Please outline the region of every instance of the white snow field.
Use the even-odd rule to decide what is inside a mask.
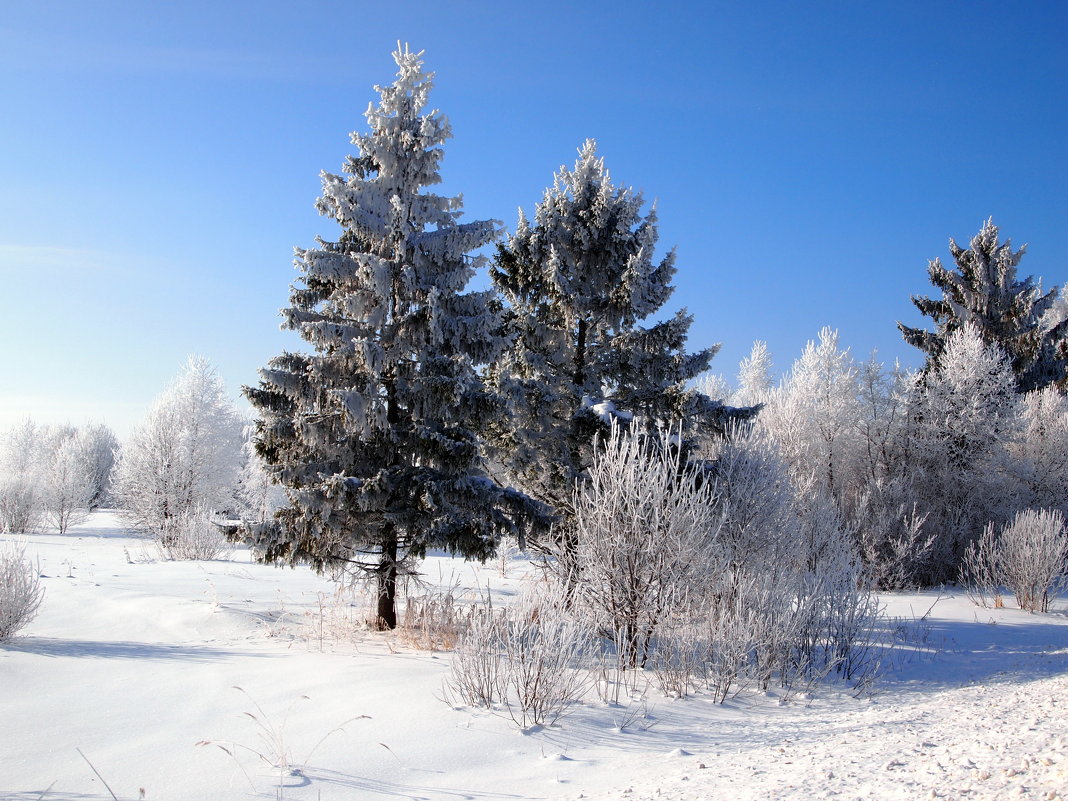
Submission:
[[[775,696],[746,692],[720,706],[699,695],[677,701],[649,694],[647,715],[618,730],[630,713],[590,698],[552,726],[522,733],[506,716],[453,707],[441,700],[450,655],[414,649],[395,634],[341,634],[338,615],[361,619],[366,610],[332,603],[334,584],[312,572],[252,564],[246,551],[212,562],[167,562],[105,511],[65,534],[26,537],[26,554],[39,560],[46,593],[40,614],[16,639],[0,647],[0,799],[55,801],[114,798],[207,801],[215,799],[472,799],[945,799],[1068,798],[1068,621],[1061,601],[1048,616],[975,607],[957,590],[884,596],[889,614],[907,619],[912,645],[899,651],[872,695],[857,698],[845,687],[817,687],[811,696],[781,704]],[[498,568],[433,556],[421,568],[430,583],[478,588],[502,602],[522,583],[525,564],[517,560],[504,578]],[[260,755],[289,769],[270,769]]]

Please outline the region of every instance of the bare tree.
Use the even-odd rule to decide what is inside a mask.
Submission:
[[[555,564],[576,574],[563,576],[605,630],[612,633],[621,650],[619,657],[625,668],[645,665],[657,629],[664,619],[689,603],[688,596],[714,572],[720,551],[714,547],[720,523],[712,501],[712,489],[695,469],[684,463],[672,437],[665,433],[649,436],[626,432],[614,424],[607,439],[597,446],[587,481],[577,487],[574,504],[573,558],[562,558]]]
[[[121,453],[116,468],[116,492],[125,514],[136,526],[156,536],[167,538],[169,529],[199,504],[221,511],[234,505],[233,494],[240,462],[241,422],[215,369],[204,358],[192,357],[174,382],[159,398],[145,420],[134,431]]]
[[[70,526],[83,522],[88,516],[91,504],[97,488],[93,475],[89,472],[82,441],[76,433],[71,433],[55,442],[42,479],[42,501],[45,515],[61,534],[65,534]]]
[[[36,565],[28,560],[19,546],[5,544],[0,549],[0,642],[9,639],[35,617],[44,594],[44,589],[40,586],[39,571]]]

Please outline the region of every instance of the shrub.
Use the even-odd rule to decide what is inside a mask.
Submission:
[[[459,604],[451,591],[431,592],[407,596],[405,612],[402,625],[397,629],[401,640],[413,647],[429,651],[451,650],[455,647],[464,630],[468,627],[472,613],[470,608],[466,609]]]
[[[0,531],[11,533],[31,533],[38,528],[41,517],[41,507],[38,489],[35,482],[24,477],[12,476],[4,477],[0,476]]]
[[[40,586],[39,568],[25,557],[23,548],[9,544],[0,549],[0,642],[9,639],[31,621],[36,615],[44,594],[44,589]]]
[[[197,505],[178,516],[170,519],[162,531],[156,535],[157,546],[166,558],[176,560],[211,560],[219,558],[231,550],[222,529],[212,521],[212,513],[205,506]]]
[[[677,611],[690,605],[689,597],[714,571],[720,555],[714,546],[720,520],[712,502],[711,488],[685,461],[667,435],[646,436],[625,432],[615,425],[609,437],[600,444],[589,471],[589,479],[577,489],[574,503],[573,560],[561,559],[552,564],[574,572],[560,577],[565,586],[573,587],[578,601],[618,647],[618,656],[623,668],[644,667],[658,627]]]
[[[1020,608],[1030,612],[1048,612],[1051,604],[1068,586],[1068,532],[1063,514],[1057,510],[1028,510],[1019,511],[997,536],[992,523],[988,524],[981,537],[969,545],[964,554],[959,578],[974,603],[986,607],[989,599],[996,608],[1002,605],[1001,587],[1005,586],[1013,593]]]
[[[977,539],[968,544],[963,555],[959,575],[959,581],[975,604],[985,608],[989,606],[1000,608],[1004,605],[1000,586],[1003,579],[1000,561],[1000,552],[999,543],[993,522],[986,526],[982,535]]]
[[[445,684],[467,704],[492,708],[501,706],[520,728],[553,723],[587,691],[591,679],[587,664],[594,641],[592,627],[566,612],[563,590],[556,586],[538,594],[525,596],[512,606],[495,611],[487,603],[471,614],[467,631],[461,636],[451,663],[451,675]]]
[[[1002,531],[999,543],[999,562],[1005,584],[1014,594],[1019,607],[1030,612],[1048,612],[1051,604],[1068,585],[1068,531],[1061,511],[1028,509],[1018,513]]]

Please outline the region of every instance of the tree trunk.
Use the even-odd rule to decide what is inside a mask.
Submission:
[[[380,630],[391,630],[397,627],[396,600],[398,569],[397,565],[398,551],[396,537],[392,537],[384,544],[377,573],[377,613],[373,625]]]
[[[380,630],[391,630],[397,627],[396,600],[398,569],[398,545],[396,535],[392,525],[387,524],[377,573],[377,612],[374,627]],[[400,420],[400,410],[396,395],[395,379],[392,374],[383,379],[387,397],[387,422],[395,430]]]

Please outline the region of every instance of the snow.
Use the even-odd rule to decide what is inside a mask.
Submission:
[[[775,694],[744,693],[720,706],[699,695],[677,701],[648,695],[645,708],[607,707],[595,700],[581,705],[555,725],[521,733],[508,718],[443,702],[449,655],[414,649],[399,634],[341,634],[340,623],[363,616],[364,607],[333,602],[335,586],[309,570],[254,565],[245,549],[213,562],[162,562],[149,544],[125,531],[112,513],[98,512],[63,536],[45,533],[26,538],[27,555],[39,559],[46,594],[40,614],[16,640],[0,646],[0,799],[110,799],[106,783],[119,799],[190,799],[593,799],[769,799],[1068,798],[1068,623],[1062,601],[1049,616],[975,607],[957,590],[882,596],[906,639],[870,695],[823,687],[783,704]],[[489,592],[502,603],[515,594],[527,570],[516,557],[504,577],[497,562],[482,566],[433,555],[421,566],[425,580],[463,595]],[[257,754],[285,766],[270,769]]]

